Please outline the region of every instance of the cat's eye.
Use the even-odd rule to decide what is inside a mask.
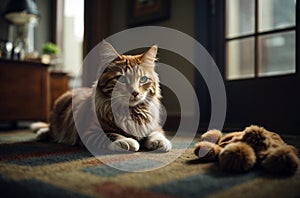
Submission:
[[[125,75],[121,75],[118,80],[118,82],[122,83],[126,83],[127,81],[127,79]]]
[[[146,76],[142,76],[140,79],[140,83],[146,83],[147,82],[149,78]]]

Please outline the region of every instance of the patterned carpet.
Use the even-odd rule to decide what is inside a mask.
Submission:
[[[147,154],[143,152],[129,154],[94,157],[86,150],[78,147],[71,147],[50,143],[32,141],[36,135],[26,131],[17,131],[13,132],[0,132],[0,192],[1,197],[121,197],[273,197],[300,197],[300,173],[299,168],[295,176],[288,177],[273,177],[265,174],[258,169],[245,174],[231,174],[220,172],[216,164],[200,164],[193,153],[192,145],[186,151],[183,147],[187,141],[183,136],[179,141],[173,142],[173,150],[168,153],[161,153]],[[135,172],[128,172],[113,168],[117,166],[127,168],[134,167]],[[179,155],[171,164],[164,164],[166,159]],[[102,163],[101,159],[110,162],[110,166]],[[148,170],[156,166],[161,168]]]

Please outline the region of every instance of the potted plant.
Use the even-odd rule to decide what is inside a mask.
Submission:
[[[42,54],[43,52],[42,58],[42,62],[47,64],[56,65],[58,63],[60,51],[59,47],[55,44],[51,42],[46,42],[48,43],[43,44],[42,49]]]
[[[56,55],[57,55],[61,52],[60,51],[59,47],[55,44],[51,42],[46,42],[48,43],[43,44],[42,48],[43,54]]]

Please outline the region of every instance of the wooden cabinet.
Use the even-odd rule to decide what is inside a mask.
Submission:
[[[34,120],[48,121],[50,113],[51,104],[58,93],[62,93],[68,89],[68,84],[67,80],[61,81],[61,75],[65,78],[66,74],[64,75],[49,72],[49,65],[32,62],[22,62],[16,61],[0,60],[0,121],[14,121],[29,120],[36,121]]]
[[[67,73],[65,72],[56,71],[52,71],[50,77],[50,92],[51,94],[50,107],[53,107],[53,105],[56,99],[65,92],[69,89],[68,83],[69,81],[69,77]]]

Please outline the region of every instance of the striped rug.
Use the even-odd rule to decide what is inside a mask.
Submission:
[[[187,140],[183,137],[173,143],[173,150],[168,153],[157,153],[149,154],[142,152],[129,154],[111,155],[94,157],[86,149],[66,146],[52,143],[38,142],[33,141],[36,135],[26,131],[17,131],[15,132],[0,132],[0,197],[102,197],[207,197],[285,197],[300,197],[300,170],[294,176],[286,177],[276,177],[264,174],[261,170],[254,170],[245,174],[232,174],[221,172],[216,163],[200,164],[193,153],[193,142],[187,150],[183,148]],[[164,164],[165,160],[177,156],[175,160],[168,164]],[[115,167],[123,167],[123,171]],[[124,171],[131,169],[135,171]]]

